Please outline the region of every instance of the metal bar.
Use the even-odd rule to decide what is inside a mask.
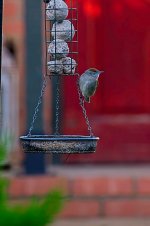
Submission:
[[[27,94],[26,102],[26,106],[28,106],[27,111],[27,127],[29,127],[33,117],[33,106],[35,106],[35,101],[41,89],[42,75],[42,49],[41,45],[42,41],[41,26],[41,20],[42,16],[41,11],[41,1],[33,0],[26,0],[25,3],[25,8],[26,8],[25,12],[26,26],[25,28],[26,32],[25,31],[26,36],[25,41],[26,39],[26,52],[25,56],[26,70],[26,96]],[[34,126],[35,131],[42,132],[43,130],[42,114],[42,110],[40,109],[38,114],[40,119]],[[33,17],[33,13],[34,11],[34,15]],[[33,92],[33,88],[34,86],[34,90]]]
[[[47,47],[47,43],[46,45],[47,41],[47,35],[45,31],[45,63],[46,62],[48,61],[48,56],[47,58],[48,54],[47,51],[48,53]],[[47,29],[47,24],[46,17],[46,13],[44,13],[45,26],[45,30]],[[48,73],[48,69],[49,68],[45,67],[45,75],[49,74]],[[46,3],[45,5],[45,11],[46,9]]]
[[[46,9],[46,11],[50,11],[59,10],[59,8],[56,8],[52,9]],[[77,8],[69,8],[68,6],[68,10],[77,10]],[[65,8],[60,8],[63,9],[67,9]]]
[[[73,38],[72,33],[73,35],[72,31],[73,33],[73,27],[72,29],[73,25],[73,20],[72,22],[73,16],[73,10],[71,10],[71,41]],[[72,52],[71,54],[71,75],[72,73]],[[71,51],[73,48],[73,42],[71,42]],[[73,7],[72,2],[72,0],[71,1],[71,9]],[[77,31],[76,29],[75,32]]]
[[[25,35],[26,33],[25,41],[26,39],[25,45],[26,55],[25,53],[26,75],[26,84],[24,84],[26,87],[26,103],[27,109],[26,107],[27,113],[27,127],[29,128],[31,122],[33,117],[33,110],[37,97],[38,96],[41,89],[42,75],[42,49],[41,45],[42,41],[41,26],[41,21],[42,17],[41,10],[41,0],[26,0],[24,1],[25,5]],[[45,173],[45,158],[43,154],[34,155],[30,153],[31,154],[26,154],[25,160],[24,162],[25,172],[28,174],[41,174]],[[42,109],[42,106],[39,110],[38,115],[38,119],[39,117],[38,123],[35,123],[34,128],[34,134],[40,133],[41,135],[43,132]]]
[[[78,52],[71,52],[70,50],[69,54],[78,54]],[[60,52],[57,54],[63,54],[61,53],[65,54],[68,54],[68,52]],[[51,53],[47,53],[50,55],[51,55]],[[56,58],[55,60],[57,60]],[[53,53],[53,55],[54,55],[54,54]],[[55,58],[55,57],[54,56],[54,58]]]
[[[51,74],[53,73],[49,74],[46,76],[53,77],[62,77],[60,76],[66,77],[71,75],[72,76],[78,76],[78,73],[75,73],[71,74],[70,72],[70,75],[64,74],[59,75],[61,74],[53,74],[55,73]]]
[[[66,42],[68,42],[68,43],[72,42],[73,43],[78,43],[78,41],[71,40],[73,41],[70,40]],[[51,43],[51,41],[46,41],[46,43]]]
[[[55,25],[55,33],[59,32],[57,33],[66,32],[67,30],[60,31],[56,31],[56,23]],[[46,32],[51,32],[51,30],[46,30]],[[76,32],[78,30],[73,30]]]
[[[56,21],[53,19],[46,19],[46,21]],[[71,20],[76,21],[79,19],[74,18]],[[70,20],[70,18],[67,18],[67,20]],[[65,18],[64,22],[66,20]]]

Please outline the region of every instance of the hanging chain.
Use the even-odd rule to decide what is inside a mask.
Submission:
[[[39,107],[42,102],[42,98],[45,91],[46,86],[47,84],[47,80],[46,75],[43,81],[41,92],[38,100],[37,107],[36,105],[35,109],[32,121],[30,127],[29,131],[27,136],[31,136],[31,133],[33,129],[35,121],[37,117],[37,115],[39,111]]]
[[[59,113],[60,105],[59,107],[60,101],[60,86],[59,88],[60,84],[60,76],[57,77],[56,90],[56,112],[55,127],[55,135],[59,135],[59,115],[60,111]]]
[[[91,137],[95,135],[93,134],[91,126],[88,118],[86,110],[84,104],[85,102],[82,96],[79,85],[79,79],[77,79],[77,88],[79,99],[79,103],[82,109],[83,114],[86,121],[86,122],[88,129],[89,133]],[[66,158],[65,161],[66,163],[69,158],[71,154],[72,153],[69,153]]]
[[[86,110],[84,104],[85,102],[82,96],[79,85],[79,79],[77,79],[77,87],[79,98],[79,103],[82,109],[83,114],[86,121],[86,122],[90,136],[94,136],[93,131],[92,133],[92,129],[88,118]]]

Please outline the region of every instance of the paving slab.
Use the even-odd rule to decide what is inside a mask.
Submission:
[[[146,176],[150,176],[150,164],[143,164],[139,165],[102,165],[98,166],[92,165],[82,165],[84,166],[78,165],[67,165],[55,166],[51,166],[46,170],[53,175],[64,176],[68,178],[85,177],[91,177],[93,178],[98,176],[102,176],[106,177],[111,175],[112,176],[119,177],[117,176],[125,177],[131,175],[129,176],[137,177]]]
[[[150,219],[140,219],[142,218],[134,219],[126,219],[122,218],[124,219],[90,219],[84,220],[86,219],[76,220],[59,220],[52,224],[52,226],[150,226]]]

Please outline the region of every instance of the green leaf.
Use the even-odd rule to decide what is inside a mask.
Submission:
[[[54,191],[50,192],[44,197],[42,199],[36,198],[31,199],[28,205],[20,205],[10,206],[7,192],[9,183],[7,179],[3,178],[0,173],[0,226],[9,226],[7,225],[16,226],[35,226],[43,226],[48,224],[54,220],[57,214],[58,214],[62,207],[63,202],[63,198],[61,192],[59,191]],[[6,149],[5,142],[0,142],[0,163],[5,159],[6,153]]]

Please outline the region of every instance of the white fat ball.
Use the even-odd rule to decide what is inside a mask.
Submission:
[[[54,39],[60,39],[68,41],[72,40],[75,34],[75,30],[73,25],[69,20],[65,20],[60,23],[58,22],[55,22],[53,25],[51,34]]]
[[[50,61],[46,64],[48,64],[48,69],[51,73],[58,74],[62,74],[63,72],[63,65],[61,61],[62,60],[58,60],[54,61]]]
[[[68,15],[68,7],[66,3],[64,1],[60,0],[51,0],[47,6],[46,10],[46,14],[47,16],[50,20],[63,21]]]
[[[56,60],[56,59],[60,59],[65,57],[67,56],[69,52],[69,48],[68,45],[65,41],[60,39],[55,39],[57,40],[54,40],[49,44],[48,49],[48,53],[51,54],[52,58]]]
[[[75,60],[69,57],[65,57],[67,58],[63,58],[62,61],[64,74],[74,74],[75,72],[75,71],[77,64]]]

